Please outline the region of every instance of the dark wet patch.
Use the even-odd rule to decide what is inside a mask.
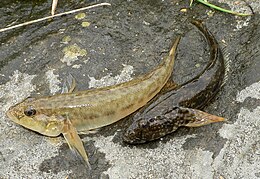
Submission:
[[[217,132],[219,129],[221,125],[218,125],[219,127],[211,126],[207,126],[199,128],[196,128],[190,129],[188,133],[191,134],[196,134],[196,137],[192,138],[188,138],[183,145],[183,149],[188,150],[201,149],[207,151],[209,151],[213,153],[213,158],[215,158],[219,153],[223,147],[227,140],[219,136],[218,132]]]
[[[257,99],[249,97],[245,99],[243,103],[243,108],[250,109],[248,110],[253,110],[258,106],[260,106],[260,99]]]
[[[255,173],[255,176],[258,178],[260,178],[260,172],[256,172],[258,173]]]
[[[64,143],[59,149],[59,151],[58,155],[49,159],[44,160],[41,164],[38,171],[48,173],[52,173],[56,174],[62,171],[71,171],[71,174],[68,175],[69,178],[87,178],[92,179],[99,178],[104,176],[103,172],[107,170],[110,166],[108,161],[105,160],[105,154],[100,152],[95,148],[94,143],[93,141],[88,141],[88,142],[84,144],[84,146],[88,154],[89,160],[89,162],[91,166],[91,170],[88,169],[82,162],[79,157],[76,156],[72,153],[67,144]]]

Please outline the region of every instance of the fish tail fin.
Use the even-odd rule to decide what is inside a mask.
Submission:
[[[175,55],[176,50],[179,43],[181,39],[181,36],[180,35],[178,36],[177,37],[173,44],[169,53],[169,57],[174,57]]]
[[[69,119],[66,119],[64,129],[62,133],[70,148],[76,156],[80,156],[81,159],[83,159],[84,166],[85,164],[88,169],[91,169],[91,167],[89,163],[87,154],[85,150],[81,139],[80,138],[76,129],[72,124]]]
[[[181,39],[181,38],[180,34],[176,39],[172,45],[171,49],[170,50],[168,58],[167,57],[166,61],[170,62],[170,67],[173,67],[174,65],[175,58],[176,54],[177,47]],[[178,87],[179,87],[179,85],[173,81],[171,77],[173,72],[169,75],[169,76],[167,81],[164,86],[161,90],[162,93],[172,90]]]
[[[226,121],[226,119],[222,117],[221,117],[211,114],[195,109],[187,108],[183,108],[182,110],[186,109],[186,113],[190,113],[189,114],[187,117],[187,120],[189,117],[189,122],[183,126],[192,127],[198,127],[213,123],[219,122]]]
[[[160,66],[165,66],[165,71],[171,71],[171,73],[167,73],[167,76],[164,76],[167,78],[166,81],[171,77],[175,61],[176,55],[177,47],[181,39],[181,38],[180,34],[173,43],[169,52],[169,54],[157,68],[162,67]]]

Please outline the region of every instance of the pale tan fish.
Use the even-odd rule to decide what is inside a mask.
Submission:
[[[146,74],[130,81],[112,86],[71,93],[67,93],[50,96],[34,98],[28,98],[16,105],[10,108],[7,112],[8,117],[15,122],[27,128],[40,133],[44,135],[54,137],[63,134],[67,142],[72,150],[79,153],[88,165],[88,158],[81,140],[78,134],[82,133],[86,133],[90,130],[99,128],[113,123],[127,116],[143,106],[155,96],[163,87],[167,82],[172,73],[174,62],[176,49],[181,37],[178,37],[171,49],[168,56],[158,67]]]

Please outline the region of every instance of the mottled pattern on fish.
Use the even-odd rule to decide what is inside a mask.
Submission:
[[[126,131],[123,138],[127,143],[142,143],[160,138],[176,130],[178,127],[183,126],[195,127],[205,125],[214,122],[223,121],[223,118],[208,114],[198,110],[192,109],[190,108],[202,108],[215,96],[222,84],[224,77],[224,60],[218,44],[213,36],[200,21],[193,21],[193,23],[204,35],[210,47],[210,58],[209,63],[201,75],[196,77],[183,85],[178,89],[169,91],[162,95],[145,106],[145,108],[136,114],[133,118],[133,122]]]

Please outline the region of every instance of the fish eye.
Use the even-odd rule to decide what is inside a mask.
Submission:
[[[36,110],[32,107],[30,106],[29,108],[24,111],[24,114],[27,116],[32,116],[36,114]]]

